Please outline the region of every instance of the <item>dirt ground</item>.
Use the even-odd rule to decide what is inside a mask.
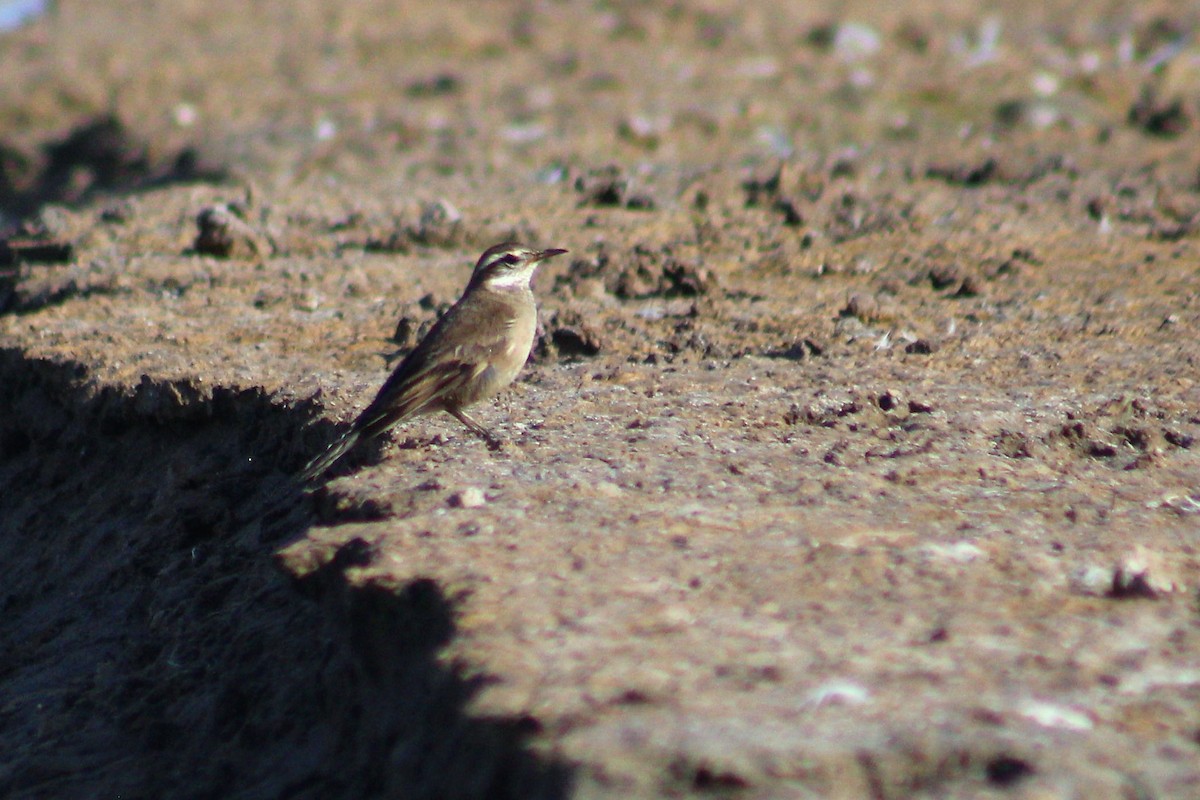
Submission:
[[[646,797],[851,798],[1200,798],[1200,5],[1175,2],[771,2],[255,3],[63,1],[0,40],[0,684],[0,795],[17,798]],[[371,398],[393,362],[459,294],[479,251],[508,237],[571,250],[536,276],[542,327],[532,360],[512,390],[477,413],[506,443],[494,452],[447,416],[406,423],[309,493],[294,476]]]

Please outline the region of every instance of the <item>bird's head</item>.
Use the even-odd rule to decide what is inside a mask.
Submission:
[[[492,247],[483,253],[476,264],[471,279],[471,284],[481,284],[498,289],[527,288],[534,272],[540,262],[548,258],[567,252],[562,249],[553,249],[539,250],[530,248],[515,242],[505,242]]]

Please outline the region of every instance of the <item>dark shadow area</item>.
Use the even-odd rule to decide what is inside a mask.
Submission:
[[[177,183],[218,182],[227,179],[227,169],[207,161],[196,148],[187,147],[157,156],[115,116],[104,115],[84,120],[63,137],[47,141],[28,152],[0,139],[0,313],[26,313],[79,296],[114,291],[104,287],[79,287],[72,281],[30,292],[21,287],[22,276],[34,264],[69,264],[75,257],[75,242],[60,239],[39,213],[47,203],[79,205],[103,195],[137,192]],[[118,219],[126,212],[117,203],[103,212],[102,217]]]
[[[226,178],[226,170],[218,165],[207,163],[196,148],[185,147],[176,152],[153,158],[147,145],[136,138],[116,116],[105,115],[81,121],[64,137],[46,142],[33,153],[26,152],[4,141],[0,142],[0,220],[21,220],[34,214],[47,203],[79,204],[93,199],[100,194],[143,190],[176,183],[219,181]],[[10,233],[0,229],[0,237]]]
[[[98,390],[79,364],[32,359],[10,348],[0,352],[0,695],[0,796],[16,798],[161,798],[566,797],[570,787],[570,767],[533,754],[526,743],[536,721],[469,718],[462,710],[478,686],[437,661],[437,652],[454,634],[453,605],[432,581],[417,581],[401,591],[348,587],[343,569],[373,557],[366,547],[347,546],[328,566],[299,582],[274,567],[272,554],[311,526],[311,501],[290,476],[316,448],[307,440],[333,438],[332,425],[312,422],[312,407],[286,405],[259,390],[215,389],[180,382]]]

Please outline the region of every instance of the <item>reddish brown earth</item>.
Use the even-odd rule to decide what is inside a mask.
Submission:
[[[0,202],[6,216],[0,287],[0,795],[15,797],[497,797],[1192,798],[1200,796],[1200,266],[1200,9],[1184,3],[915,2],[884,12],[874,3],[168,3],[62,3],[49,16],[0,38]],[[370,399],[389,366],[459,293],[479,251],[508,236],[572,250],[536,277],[544,333],[521,380],[478,415],[507,442],[493,453],[448,417],[412,421],[307,494],[294,476]]]

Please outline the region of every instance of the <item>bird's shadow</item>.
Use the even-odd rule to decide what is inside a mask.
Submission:
[[[337,428],[316,418],[312,405],[286,405],[259,389],[236,390],[177,380],[97,390],[79,363],[31,358],[16,348],[0,350],[0,593],[0,694],[6,699],[0,731],[0,796],[27,798],[85,796],[288,798],[391,797],[566,797],[574,774],[569,764],[531,751],[528,740],[539,724],[531,718],[480,719],[463,711],[481,684],[438,660],[438,652],[455,636],[454,603],[436,582],[424,579],[397,590],[350,585],[344,571],[374,556],[358,542],[345,545],[329,563],[300,580],[278,569],[273,555],[305,535],[314,522],[312,502],[293,474]]]

